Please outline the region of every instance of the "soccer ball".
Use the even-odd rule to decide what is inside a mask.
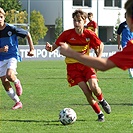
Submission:
[[[59,116],[59,121],[64,125],[68,125],[74,123],[76,121],[77,117],[76,113],[73,109],[69,108],[64,108],[64,109],[60,111]]]

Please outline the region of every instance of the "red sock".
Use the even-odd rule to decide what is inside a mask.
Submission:
[[[102,92],[100,95],[96,96],[99,101],[103,100],[103,97]]]
[[[98,115],[100,112],[101,111],[99,106],[97,102],[95,104],[91,105],[94,110]]]

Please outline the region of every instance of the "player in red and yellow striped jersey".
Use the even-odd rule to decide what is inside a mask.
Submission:
[[[92,93],[96,96],[106,113],[111,113],[111,109],[109,104],[107,102],[103,97],[102,91],[98,85],[96,74],[94,69],[84,65],[77,60],[76,60],[72,58],[66,57],[65,61],[67,66],[67,78],[70,85],[71,86],[78,85],[84,93],[89,103],[97,114],[98,116],[98,121],[104,121],[104,117],[103,113],[100,108],[97,102],[93,96]],[[84,55],[88,55],[89,53],[90,48],[97,49],[98,49],[98,58],[100,58],[102,54],[104,45],[94,32],[90,30],[84,29],[84,24],[86,23],[87,13],[84,12],[80,10],[76,10],[72,15],[73,19],[74,28],[65,31],[61,34],[53,45],[46,43],[46,50],[51,52],[57,48],[59,47],[62,42],[65,43],[69,44],[70,47],[75,51]],[[89,82],[89,86],[88,84]]]
[[[106,59],[104,58],[91,57],[87,55],[83,55],[78,53],[71,49],[70,48],[67,44],[63,43],[62,42],[60,50],[61,54],[62,54],[71,58],[73,58],[81,62],[87,66],[93,67],[102,71],[105,71],[115,67],[121,68],[121,69],[125,70],[129,68],[133,68],[133,39],[132,39],[126,43],[128,44],[122,49],[124,50],[120,51]],[[131,32],[133,32],[133,0],[127,0],[126,4],[125,2],[126,16],[126,21]]]
[[[94,31],[98,36],[98,28],[97,24],[93,19],[93,14],[94,13],[90,12],[88,14],[89,23],[87,25],[87,29]]]
[[[94,13],[90,12],[88,14],[89,23],[88,23],[86,28],[96,33],[97,37],[98,35],[98,27],[97,23],[93,20],[93,14]],[[94,49],[96,55],[98,55],[98,53],[97,49]],[[97,72],[97,69],[94,70]]]

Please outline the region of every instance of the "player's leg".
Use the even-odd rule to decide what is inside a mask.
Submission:
[[[131,69],[128,69],[130,79],[131,78],[133,78],[133,68],[129,68]]]
[[[95,112],[96,114],[97,112],[98,117],[98,121],[102,121],[103,122],[104,121],[104,117],[103,113],[100,108],[98,104],[92,95],[92,93],[89,88],[87,84],[85,82],[81,82],[77,84],[79,85],[79,86],[82,90],[87,99],[87,100]]]
[[[3,60],[5,61],[0,61],[0,78],[2,82],[2,84],[4,88],[8,95],[15,103],[14,107],[11,109],[15,109],[22,108],[22,103],[21,103],[19,98],[14,91],[14,90],[10,84],[9,80],[6,78],[6,74],[7,68],[8,60]]]
[[[2,84],[5,90],[8,95],[15,103],[15,104],[12,108],[13,110],[17,109],[22,108],[22,103],[21,103],[19,98],[15,92],[14,91],[14,90],[10,84],[10,83],[6,77],[7,76],[2,76],[1,78]]]
[[[10,58],[12,59],[9,59],[7,66],[7,70],[6,75],[7,79],[11,82],[15,82],[14,83],[16,90],[16,92],[18,96],[22,95],[22,86],[19,79],[17,78],[16,74],[17,74],[16,70],[17,66],[17,60],[14,58]]]
[[[88,80],[91,90],[97,98],[99,101],[99,102],[102,106],[104,110],[107,114],[110,114],[111,112],[111,107],[110,106],[104,98],[101,90],[99,86],[98,87],[98,83],[96,78],[91,78],[93,79],[89,79],[89,82]]]

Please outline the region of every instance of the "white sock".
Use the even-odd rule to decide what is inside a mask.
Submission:
[[[100,100],[99,101],[99,102],[103,102],[104,99]]]
[[[19,80],[17,78],[14,82],[15,85]]]
[[[130,67],[129,72],[133,78],[133,68],[131,68]]]
[[[18,102],[21,100],[19,98],[12,88],[8,91],[7,92],[8,95],[13,101]]]
[[[97,115],[103,114],[103,112],[101,110],[100,113]]]

